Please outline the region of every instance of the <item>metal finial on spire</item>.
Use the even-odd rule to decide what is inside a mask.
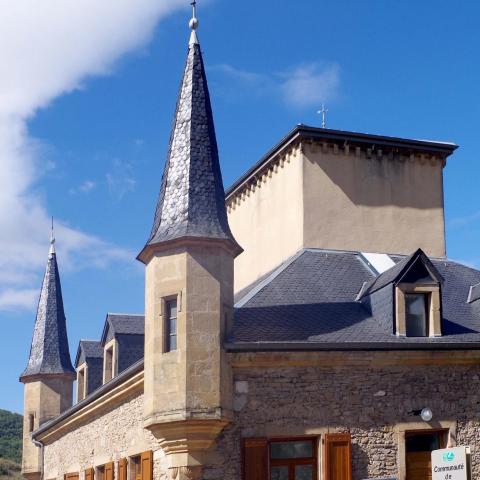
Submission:
[[[328,109],[326,109],[324,104],[322,102],[321,110],[317,111],[317,113],[322,115],[322,128],[326,128],[326,114],[328,113]]]
[[[192,31],[189,44],[191,45],[198,44],[198,39],[196,33],[196,29],[197,31],[199,23],[196,14],[196,0],[193,0],[191,4],[192,8],[192,17],[190,21],[189,22],[189,27]]]
[[[49,253],[50,255],[55,254],[55,242],[56,240],[54,234],[54,220],[52,215],[51,222],[51,228],[50,245],[50,249]]]

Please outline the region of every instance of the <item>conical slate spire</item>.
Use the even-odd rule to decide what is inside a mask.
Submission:
[[[55,240],[52,233],[51,243],[48,260],[40,296],[29,359],[27,367],[20,377],[22,381],[33,376],[56,375],[60,374],[74,376],[75,372],[72,365],[70,357],[67,334],[60,280],[54,244]]]
[[[225,196],[220,167],[212,110],[202,55],[195,30],[199,24],[195,17],[189,22],[192,31],[186,65],[178,99],[167,159],[164,171],[152,230],[146,246],[139,256],[140,260],[145,261],[147,249],[151,246],[174,240],[195,238],[219,240],[228,243],[235,255],[242,251],[233,236],[229,228],[225,204]]]

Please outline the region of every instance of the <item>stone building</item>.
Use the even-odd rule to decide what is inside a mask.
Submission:
[[[146,265],[145,315],[108,314],[99,341],[80,341],[74,369],[70,360],[59,275],[53,238],[42,288],[28,366],[19,379],[25,384],[23,475],[30,480],[198,480],[359,480],[367,478],[428,479],[430,452],[445,445],[471,445],[474,478],[480,477],[480,272],[446,258],[443,199],[443,169],[456,144],[403,139],[298,125],[225,192],[221,174],[207,81],[194,18],[183,80],[151,235],[137,258]],[[72,389],[76,378],[76,404],[72,403]]]

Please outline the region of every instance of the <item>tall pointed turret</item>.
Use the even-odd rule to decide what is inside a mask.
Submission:
[[[31,439],[31,432],[47,421],[56,417],[72,405],[72,390],[75,374],[70,357],[60,280],[55,249],[55,240],[52,227],[52,233],[47,265],[40,295],[29,358],[27,367],[20,377],[20,381],[24,383],[24,412],[22,473],[24,477],[36,480],[41,478],[43,468],[41,450]]]
[[[168,156],[163,176],[154,223],[149,240],[139,256],[146,266],[145,321],[144,424],[156,436],[169,459],[172,478],[196,480],[200,476],[209,448],[232,417],[232,387],[231,372],[223,345],[233,314],[233,273],[234,259],[241,251],[229,228],[212,113],[204,66],[196,32],[198,26],[195,11],[190,23],[191,33],[187,60],[177,105]]]
[[[63,301],[55,248],[55,239],[52,234],[49,254],[41,291],[28,364],[21,376],[22,381],[31,376],[49,374],[75,374],[70,358]]]
[[[191,34],[186,65],[178,98],[166,165],[164,171],[152,231],[145,247],[138,257],[144,264],[153,246],[181,239],[211,239],[225,243],[236,254],[240,253],[241,249],[233,237],[228,224],[225,202],[225,197],[210,98],[202,55],[196,31],[198,23],[194,10],[194,15],[190,22]]]

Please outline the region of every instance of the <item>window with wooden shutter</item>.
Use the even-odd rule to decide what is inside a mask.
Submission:
[[[324,480],[351,480],[351,435],[348,433],[343,433],[341,434],[326,434],[324,438]]]
[[[85,480],[94,480],[94,468],[89,468],[85,470]]]
[[[153,453],[152,451],[148,451],[141,454],[141,476],[142,480],[153,480]]]
[[[119,460],[118,465],[118,480],[127,480],[127,466],[128,464],[127,459],[123,458]]]
[[[113,462],[111,462],[104,465],[104,480],[114,480],[114,466]]]
[[[68,473],[70,474],[65,474],[64,477],[65,480],[79,480],[79,474],[77,473]]]
[[[268,480],[268,443],[267,439],[261,438],[248,438],[243,440],[243,455],[244,459],[243,466],[243,480]]]

